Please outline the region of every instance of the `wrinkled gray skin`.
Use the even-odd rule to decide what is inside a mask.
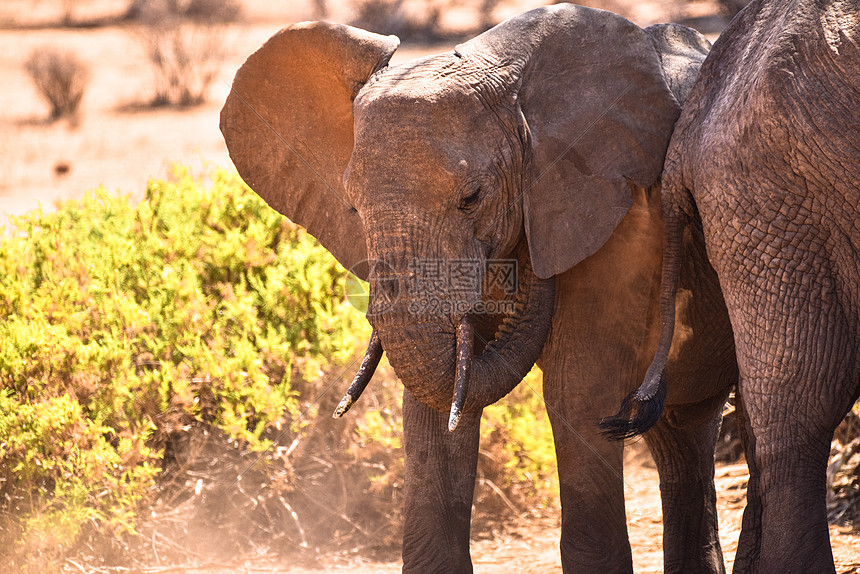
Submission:
[[[673,136],[664,171],[664,210],[668,232],[667,252],[675,251],[680,235],[670,231],[692,221],[703,227],[709,259],[718,275],[735,333],[750,480],[734,571],[762,573],[834,572],[826,515],[826,468],[833,431],[860,393],[860,2],[834,0],[753,1],[721,36],[705,62]],[[664,283],[670,297],[680,261],[667,256]]]
[[[476,470],[481,409],[510,391],[537,360],[544,372],[544,391],[556,442],[562,501],[562,561],[565,572],[632,572],[624,509],[621,445],[600,437],[596,425],[641,378],[655,350],[659,330],[658,291],[663,237],[658,180],[671,130],[708,46],[695,32],[671,24],[643,30],[611,13],[562,4],[523,14],[446,53],[395,66],[387,66],[398,40],[339,25],[308,22],[287,28],[268,41],[238,72],[220,123],[231,155],[244,180],[273,207],[305,227],[347,267],[371,281],[369,319],[405,388],[403,401],[406,460],[404,572],[470,572],[469,523]],[[736,379],[731,333],[716,278],[705,261],[701,233],[691,226],[677,307],[681,324],[668,370],[673,382],[666,414],[647,438],[660,472],[664,506],[666,571],[675,572],[722,572],[723,566],[716,525],[713,455],[726,390]],[[509,317],[473,313],[479,296],[446,291],[437,294],[458,311],[434,315],[413,287],[416,260],[471,260],[518,259],[520,277],[518,294],[483,293],[484,300],[514,298],[517,306]],[[456,432],[446,430],[454,380],[455,331],[465,312],[476,323],[474,358],[466,408]]]

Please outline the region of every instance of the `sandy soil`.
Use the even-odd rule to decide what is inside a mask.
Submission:
[[[271,2],[264,0],[246,0],[246,22],[231,29],[225,40],[231,52],[210,92],[208,103],[191,109],[149,108],[144,104],[152,98],[152,78],[143,46],[131,27],[55,28],[44,24],[59,21],[64,6],[71,6],[76,19],[114,17],[126,3],[119,0],[87,0],[71,3],[58,0],[3,0],[0,14],[0,72],[0,223],[7,214],[18,214],[42,204],[48,207],[56,200],[79,197],[87,190],[101,185],[139,198],[148,178],[166,176],[175,161],[203,172],[209,165],[230,166],[218,128],[218,114],[233,75],[245,56],[286,23],[308,18],[312,14],[311,1]],[[91,79],[78,124],[46,122],[48,107],[39,99],[24,70],[24,62],[33,49],[45,45],[73,48],[91,67]],[[557,522],[525,524],[515,531],[473,544],[476,573],[541,573],[559,571]],[[629,525],[637,573],[661,572],[661,517],[657,476],[646,457],[631,455],[626,475]],[[675,0],[608,0],[603,4],[642,25],[685,18],[713,35],[720,23],[712,3]],[[746,468],[742,466],[719,467],[717,476],[723,544],[729,568],[736,545],[744,496]],[[839,573],[860,573],[860,537],[833,525],[831,532]],[[333,565],[327,572],[376,573],[400,572],[398,563]],[[395,62],[451,48],[443,44],[432,46],[403,46],[395,55]],[[206,567],[206,572],[273,571],[301,573],[305,570],[279,570],[256,564]],[[543,3],[538,0],[505,2],[495,13],[498,19]],[[462,9],[446,14],[446,24],[453,29],[467,27],[473,15]],[[331,19],[345,21],[349,18],[348,6],[340,0],[332,2]],[[68,173],[59,174],[59,165],[68,165]]]
[[[640,574],[662,574],[662,516],[657,472],[643,443],[636,443],[627,449],[625,456],[625,493],[629,536],[633,552],[634,571]],[[471,550],[475,574],[543,574],[561,571],[558,538],[560,532],[558,519],[535,522],[528,522],[488,540],[473,541]],[[715,479],[718,496],[720,535],[727,571],[731,571],[740,531],[748,473],[745,463],[718,466]],[[158,571],[211,574],[270,572],[274,574],[318,574],[322,572],[334,574],[398,574],[401,570],[401,562],[382,563],[363,561],[359,558],[352,562],[327,565],[323,559],[320,568],[274,566],[258,563],[205,565],[198,568],[181,568]],[[850,528],[831,525],[830,529],[837,574],[860,574],[860,533],[852,532]]]

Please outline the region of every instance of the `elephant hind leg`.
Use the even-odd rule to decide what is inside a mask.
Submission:
[[[731,229],[705,231],[714,239],[709,245],[731,317],[740,374],[739,391],[743,407],[747,438],[747,460],[751,475],[735,572],[771,573],[834,572],[826,512],[826,469],[832,434],[856,398],[860,381],[860,352],[854,308],[856,296],[840,278],[837,267],[825,248],[827,234],[805,221],[792,222],[799,231],[791,236],[762,234],[768,223],[753,219],[743,225],[756,233],[754,238]],[[781,254],[782,258],[770,258],[773,253]]]
[[[659,472],[664,526],[664,569],[666,573],[723,574],[725,569],[719,537],[714,480],[714,451],[719,432],[723,407],[728,390],[698,404],[669,406],[655,427],[644,436]]]
[[[750,474],[747,490],[747,504],[743,517],[743,525],[733,572],[777,573],[784,574],[795,572],[834,572],[832,553],[830,547],[825,504],[826,490],[826,467],[830,441],[822,438],[819,433],[807,433],[796,424],[790,432],[778,431],[754,422],[748,426],[749,439],[746,451]]]
[[[803,572],[835,572],[826,517],[826,469],[833,431],[850,406],[848,391],[857,375],[842,365],[822,360],[812,349],[800,349],[788,363],[795,368],[763,376],[754,369],[756,365],[738,355],[741,368],[740,397],[744,411],[745,447],[750,476],[747,492],[747,501],[734,571],[761,574]],[[838,338],[832,331],[825,336]],[[848,354],[856,359],[857,353],[853,351]]]
[[[746,504],[742,518],[742,527],[735,556],[733,572],[738,573],[755,572],[761,553],[762,526],[761,521],[761,505],[759,481],[759,472],[755,456],[755,443],[749,421],[745,414],[742,394],[738,392],[736,398],[736,407],[738,416],[740,435],[749,472],[746,495]]]

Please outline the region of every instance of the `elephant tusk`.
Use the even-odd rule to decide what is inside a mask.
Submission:
[[[375,328],[371,335],[365,355],[359,368],[355,376],[346,393],[336,408],[333,414],[333,418],[339,418],[343,416],[359,398],[369,383],[374,373],[383,354],[383,350],[380,338]]]
[[[474,351],[473,344],[473,329],[469,315],[464,315],[458,324],[456,332],[456,376],[453,399],[448,424],[448,431],[453,432],[458,425],[467,396]]]

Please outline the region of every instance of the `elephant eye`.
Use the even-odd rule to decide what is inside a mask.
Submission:
[[[477,187],[471,194],[467,196],[462,199],[460,204],[459,209],[464,210],[472,208],[478,201],[480,196],[481,191],[481,187]]]

